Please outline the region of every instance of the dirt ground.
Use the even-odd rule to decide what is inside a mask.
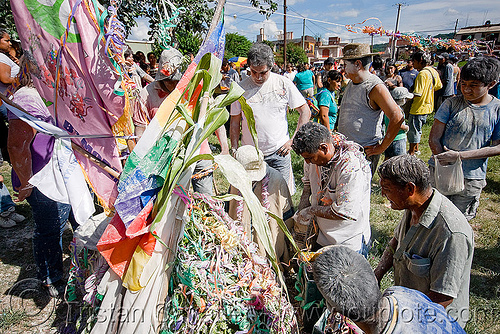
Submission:
[[[51,298],[36,277],[36,269],[34,263],[32,250],[33,222],[31,218],[31,211],[28,204],[22,204],[17,207],[16,211],[27,217],[25,221],[12,228],[0,228],[0,333],[56,333],[65,324],[67,306],[64,302]],[[68,247],[71,240],[72,231],[68,230],[64,233],[63,241],[65,273],[67,274],[70,264]]]

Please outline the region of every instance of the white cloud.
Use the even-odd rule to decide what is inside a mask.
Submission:
[[[457,10],[452,8],[448,8],[448,10],[443,14],[446,15],[457,15],[459,14],[459,10],[458,12]]]
[[[260,30],[260,28],[264,28],[264,33],[267,37],[268,39],[273,40],[277,38],[277,36],[281,31],[282,30],[278,28],[277,24],[274,20],[268,19],[259,23],[255,23],[248,26],[248,28],[256,32],[254,33],[259,34]]]
[[[296,4],[305,2],[305,0],[288,0],[287,2],[287,6],[291,6]]]
[[[149,31],[148,23],[148,19],[146,18],[137,18],[136,20],[137,26],[133,27],[129,36],[128,35],[128,39],[141,41],[144,40],[149,40],[148,29]]]
[[[237,30],[237,28],[235,25],[235,24],[237,17],[226,15],[224,17],[224,24],[226,29],[235,30]]]
[[[352,10],[349,10],[339,13],[337,17],[358,17],[358,16],[360,13],[360,11],[355,9],[350,9]]]

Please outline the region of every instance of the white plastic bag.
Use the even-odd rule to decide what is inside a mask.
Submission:
[[[435,173],[434,173],[436,188],[444,195],[452,195],[460,193],[464,190],[464,178],[462,166],[462,162],[460,156],[453,164],[447,165],[441,165],[435,155],[434,157],[435,167]]]

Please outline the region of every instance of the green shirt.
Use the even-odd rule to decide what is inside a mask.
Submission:
[[[473,234],[472,229],[464,216],[451,201],[434,189],[431,201],[421,217],[418,224],[410,227],[411,212],[406,210],[401,221],[395,231],[395,237],[398,241],[398,247],[394,255],[393,263],[395,284],[420,291],[425,294],[433,291],[455,298],[446,309],[450,316],[458,319],[459,324],[464,327],[469,315],[469,293],[470,275],[474,246]]]

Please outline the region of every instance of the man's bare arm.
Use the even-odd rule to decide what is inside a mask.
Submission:
[[[433,154],[437,157],[441,164],[453,163],[460,157],[461,160],[477,159],[481,159],[490,157],[500,155],[500,140],[492,141],[490,146],[481,148],[479,149],[463,151],[458,151],[450,150],[442,145],[441,140],[447,125],[435,119],[429,135],[429,145]]]
[[[30,147],[32,141],[35,136],[36,132],[34,129],[25,122],[19,119],[13,119],[9,121],[8,142],[8,150],[13,168],[19,178],[21,184],[19,189],[13,189],[18,192],[18,193],[16,202],[21,201],[30,196],[32,188],[28,182],[32,175],[32,164],[31,159],[32,159]]]
[[[295,109],[300,113],[296,129],[292,138],[293,140],[293,138],[300,127],[308,122],[310,122],[309,121],[311,117],[311,112],[309,107],[306,103],[301,106]]]
[[[445,308],[450,304],[451,304],[454,299],[454,298],[451,297],[437,292],[431,291],[429,291],[429,293],[427,295],[432,301],[441,305]]]
[[[435,119],[430,132],[429,137],[429,146],[433,154],[436,155],[441,153],[444,151],[443,147],[441,143],[441,139],[444,133],[445,128],[445,124]]]
[[[241,114],[237,114],[239,115],[231,115],[230,118],[230,133],[231,149],[235,151],[238,147],[239,139],[241,131],[241,122],[242,118]]]
[[[303,192],[302,192],[300,200],[297,211],[299,211],[305,208],[310,206],[310,200],[311,190],[310,185],[304,185]]]
[[[380,285],[380,283],[384,275],[392,268],[393,264],[393,257],[398,245],[398,240],[393,237],[389,242],[389,243],[384,252],[378,265],[374,271],[374,273]]]
[[[221,146],[221,154],[229,154],[229,148],[227,140],[226,130],[224,125],[223,125],[217,129],[216,132],[215,132]]]
[[[394,101],[384,84],[377,84],[372,90],[369,95],[370,100],[380,108],[389,119],[389,124],[384,137],[380,144],[364,148],[367,156],[382,154],[392,142],[399,131],[404,119],[399,106]]]

